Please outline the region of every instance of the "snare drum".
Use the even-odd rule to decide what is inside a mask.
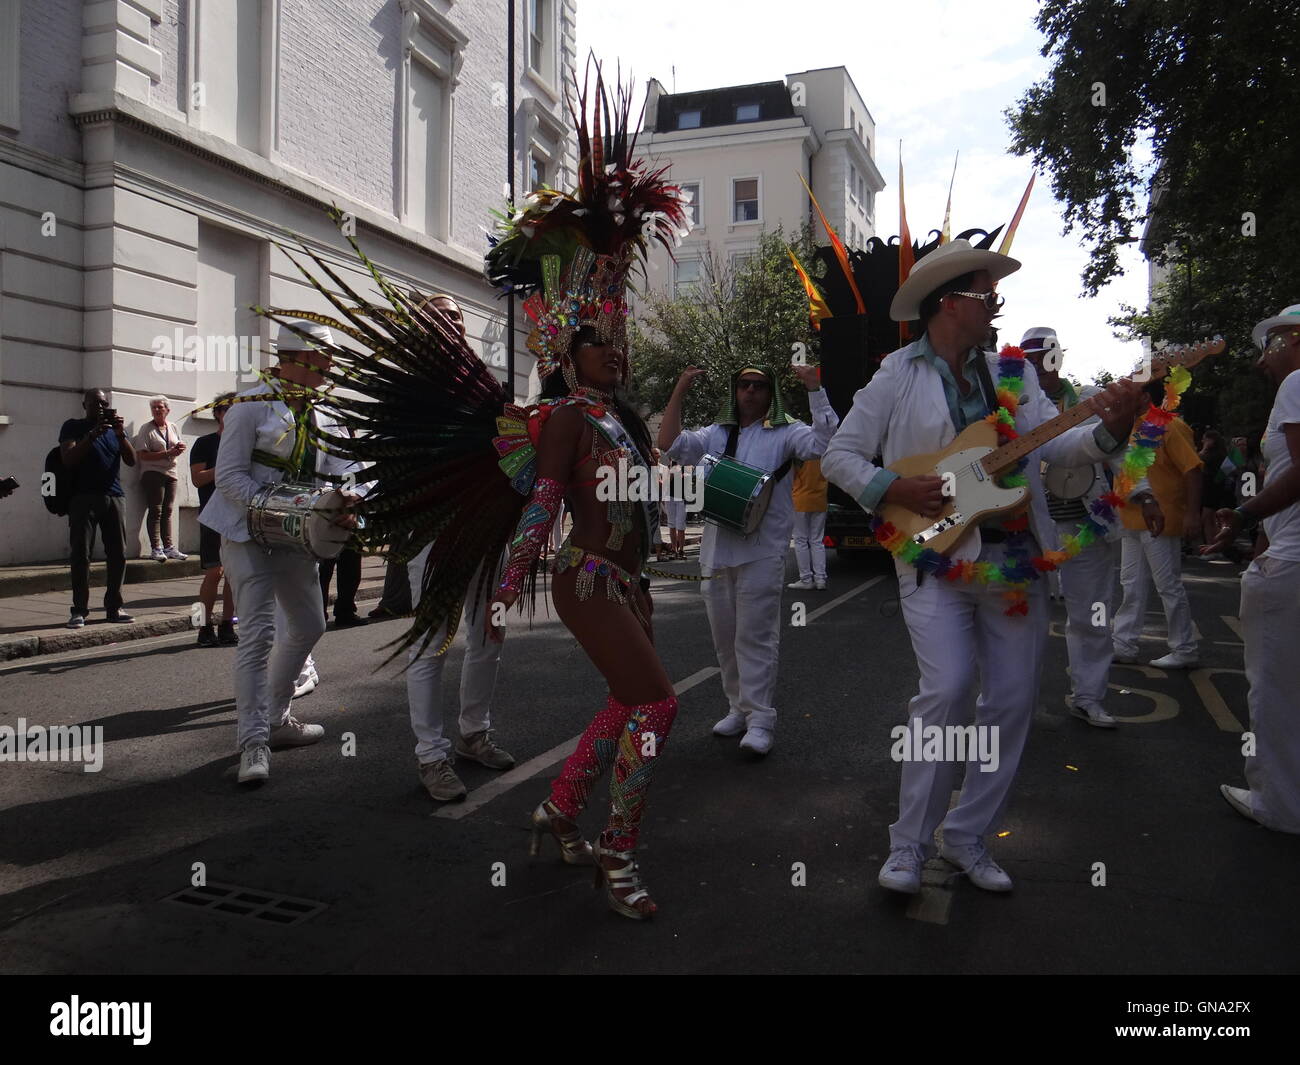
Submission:
[[[267,484],[259,490],[248,507],[247,526],[252,540],[266,549],[304,555],[323,561],[333,560],[343,551],[353,533],[333,523],[344,510],[345,500],[341,492],[331,487],[292,483]]]
[[[705,520],[746,536],[756,531],[768,508],[773,488],[772,473],[740,462],[733,458],[708,453],[699,461],[698,466],[705,471],[702,514]]]

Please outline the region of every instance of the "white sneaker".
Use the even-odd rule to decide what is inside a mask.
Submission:
[[[816,590],[826,590],[827,586],[827,581],[823,578],[821,579],[815,579],[814,586]]]
[[[920,848],[911,845],[896,847],[892,849],[878,876],[878,882],[884,889],[907,894],[918,894],[921,886],[921,871],[925,860]]]
[[[945,843],[939,853],[947,861],[962,869],[976,886],[992,892],[1010,892],[1013,886],[1011,878],[991,857],[982,843],[963,845],[950,845]]]
[[[1149,666],[1160,669],[1187,669],[1196,668],[1199,664],[1199,655],[1191,654],[1172,652],[1150,662]]]
[[[713,726],[712,731],[714,735],[724,737],[733,737],[739,735],[747,729],[747,719],[745,715],[737,711],[731,711]]]
[[[165,562],[169,559],[163,548],[153,548],[150,558],[155,561],[161,562]]]
[[[788,589],[808,590],[812,590],[815,586],[813,581],[804,579],[787,584]]]
[[[169,559],[182,561],[187,560],[189,556],[173,546],[169,546],[164,549],[164,555]]]
[[[1099,707],[1085,704],[1081,705],[1070,702],[1070,714],[1098,728],[1115,729],[1118,725],[1116,719]]]
[[[269,747],[260,744],[246,748],[241,752],[240,767],[238,775],[238,783],[254,783],[264,781],[269,777]]]
[[[1237,788],[1226,785],[1220,785],[1220,792],[1229,805],[1241,815],[1258,824],[1259,820],[1253,810],[1250,789]]]
[[[291,715],[284,722],[271,730],[269,736],[269,744],[276,747],[309,745],[318,742],[324,735],[325,731],[322,725],[304,723]]]
[[[741,749],[760,755],[766,755],[772,747],[774,738],[772,730],[756,726],[750,726],[746,731],[739,745]]]
[[[295,683],[293,694],[294,698],[299,698],[311,693],[316,687],[319,679],[315,677],[309,672],[305,668],[299,675]]]

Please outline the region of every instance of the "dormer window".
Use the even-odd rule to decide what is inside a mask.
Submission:
[[[700,110],[695,109],[693,110],[684,110],[678,113],[677,126],[678,130],[700,128],[702,114]]]
[[[760,105],[757,103],[745,103],[736,105],[735,114],[735,122],[742,122],[757,121],[760,117]]]

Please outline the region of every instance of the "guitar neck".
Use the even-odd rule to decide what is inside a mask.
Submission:
[[[1094,416],[1095,412],[1086,404],[1080,403],[1055,418],[1041,424],[1032,430],[999,447],[982,460],[982,464],[988,472],[996,474],[1017,463],[1031,452],[1061,434]]]

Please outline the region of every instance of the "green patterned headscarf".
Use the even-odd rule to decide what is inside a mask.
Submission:
[[[735,398],[738,380],[742,374],[749,372],[758,372],[763,374],[770,384],[771,398],[767,414],[763,421],[763,428],[775,428],[784,425],[797,423],[798,419],[789,414],[786,410],[778,378],[771,368],[765,365],[751,365],[740,369],[731,375],[728,391],[716,422],[720,425],[738,425],[739,421]]]

